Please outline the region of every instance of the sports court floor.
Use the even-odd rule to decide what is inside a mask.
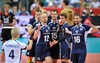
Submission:
[[[87,40],[87,49],[88,55],[87,53],[86,63],[100,63],[100,38],[92,37],[88,37]],[[22,63],[27,63],[27,57],[25,55],[25,51],[23,51],[22,59]],[[27,38],[19,38],[20,41],[26,43],[27,45],[27,40],[28,42]],[[1,50],[2,44],[0,40],[0,42],[0,52],[1,54]],[[0,63],[5,63],[1,61],[0,61]],[[59,60],[58,63],[60,63]]]

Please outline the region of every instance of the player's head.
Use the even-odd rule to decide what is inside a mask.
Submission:
[[[64,13],[61,13],[63,14],[60,14],[60,19],[62,22],[63,25],[66,21],[67,17],[68,16]]]
[[[5,12],[9,12],[10,6],[9,4],[4,4],[4,8]]]
[[[52,21],[53,20],[57,20],[58,15],[58,11],[55,9],[54,8],[51,12]]]
[[[41,0],[38,2],[38,8],[43,7],[44,6],[44,2]]]
[[[63,8],[64,6],[68,6],[69,4],[69,0],[63,0],[62,4]]]
[[[76,25],[79,25],[80,24],[82,20],[82,16],[78,14],[75,14],[74,17],[74,21]]]
[[[40,9],[36,9],[35,12],[35,17],[37,21],[40,21],[41,19],[41,15],[42,13]]]
[[[41,20],[43,23],[47,23],[48,19],[48,17],[47,13],[43,13],[41,16]]]
[[[12,28],[11,32],[12,38],[14,38],[18,39],[20,37],[20,33],[19,28],[15,27],[13,28]]]

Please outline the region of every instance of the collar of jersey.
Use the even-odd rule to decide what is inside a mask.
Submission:
[[[76,25],[75,27],[81,27],[82,26],[82,22],[79,26]]]

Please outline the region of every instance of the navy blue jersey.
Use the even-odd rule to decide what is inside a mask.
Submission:
[[[89,28],[92,28],[86,25],[81,24],[80,26],[75,26],[77,25],[73,26],[67,28],[69,29],[65,29],[67,30],[65,31],[71,34],[72,34],[72,53],[76,53],[74,54],[81,53],[86,53],[86,40],[88,33],[91,33],[91,29]]]
[[[47,25],[50,27],[50,31],[51,41],[53,41],[53,39],[56,40],[58,40],[58,36],[57,33],[58,35],[58,30],[59,24],[55,22],[51,22]]]
[[[47,25],[43,26],[45,25],[41,25],[42,27],[39,34],[37,41],[37,45],[44,44],[49,44],[50,40],[50,27]],[[38,28],[37,25],[35,30],[39,29]]]
[[[33,18],[32,18],[29,23],[28,25],[32,26],[32,28],[35,28],[37,24],[41,23],[35,20],[37,19]],[[30,37],[31,40],[34,34],[35,33],[33,33]]]
[[[69,34],[65,33],[65,28],[67,28],[69,26],[68,23],[64,23],[66,24],[63,24],[61,28],[62,32],[59,33],[59,39],[65,36],[66,34],[66,38],[65,39],[61,41],[62,47],[63,48],[70,48],[70,46],[68,40],[69,37],[67,35]]]
[[[9,23],[13,23],[13,19],[15,19],[14,14],[13,13],[9,13],[8,15],[3,14],[1,15],[1,19],[0,20],[2,20],[3,26],[9,26]]]

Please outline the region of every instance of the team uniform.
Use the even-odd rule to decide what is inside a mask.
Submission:
[[[21,58],[22,50],[26,48],[26,44],[22,43],[17,40],[9,40],[7,41],[3,44],[2,49],[5,53],[5,61],[6,59],[5,63],[20,63],[21,62]]]
[[[67,15],[67,21],[69,25],[70,26],[74,25],[74,11],[72,9],[68,8],[64,8],[61,12],[61,14],[64,13]]]
[[[69,26],[68,23],[64,23],[61,27],[61,31],[59,33],[59,39],[60,39],[65,36],[65,39],[59,41],[61,45],[60,44],[61,52],[61,59],[66,59],[64,58],[70,59],[70,47],[69,43],[70,35],[66,33],[65,32],[65,28],[67,28]]]
[[[84,63],[85,61],[87,49],[86,51],[86,40],[88,33],[91,33],[91,27],[90,27],[86,25],[82,24],[78,26],[77,25],[66,28],[66,32],[71,34],[72,36],[72,54],[71,59],[73,63]]]
[[[4,27],[9,26],[10,26],[9,23],[13,23],[13,19],[15,19],[14,14],[13,14],[9,12],[9,14],[8,15],[2,14],[0,21],[1,20],[2,20],[3,26]],[[7,28],[4,29],[3,27],[2,32],[1,34],[2,40],[7,40],[11,39],[11,32],[10,34],[11,30],[12,29],[5,29]],[[8,34],[8,32],[9,32],[9,33]]]
[[[35,57],[35,50],[36,40],[33,39],[34,32],[30,37],[31,40],[33,40],[33,44],[31,50],[27,50],[26,55],[28,56]],[[41,23],[35,20],[37,19],[33,18],[32,21],[31,19],[28,25],[28,26],[32,26],[33,30],[35,28],[38,23]]]
[[[55,40],[58,40],[58,36],[59,38],[58,34],[58,30],[59,24],[57,22],[53,22],[51,21],[48,25],[50,28],[50,33],[51,39],[50,39],[52,43],[53,39]],[[59,59],[59,43],[54,45],[50,48],[51,53],[51,57],[54,59]]]
[[[36,48],[35,53],[36,51],[36,60],[39,61],[44,61],[45,59],[46,58],[44,57],[51,56],[50,52],[50,48],[49,44],[50,40],[50,27],[47,25],[43,25],[41,24],[42,27],[39,33],[39,35],[37,39]],[[37,26],[35,30],[38,30],[38,28]]]

